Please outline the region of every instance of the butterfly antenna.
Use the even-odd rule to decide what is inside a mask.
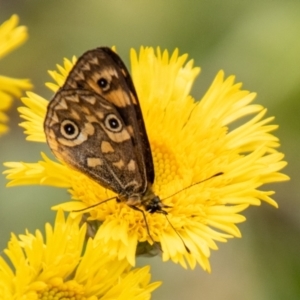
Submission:
[[[218,172],[220,173],[217,173],[208,178],[205,179],[194,183],[182,189],[167,197],[163,199],[161,199],[162,201],[174,196],[182,192],[183,191],[188,189],[194,186],[209,180],[213,178],[224,174],[223,172]]]
[[[109,198],[103,201],[87,207],[82,209],[74,210],[71,211],[73,212],[80,212],[88,210],[104,203],[110,201],[114,199],[118,199],[117,198],[116,196]]]

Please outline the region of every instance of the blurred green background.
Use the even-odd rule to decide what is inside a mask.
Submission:
[[[195,300],[200,299],[257,299],[300,299],[300,220],[299,216],[300,202],[297,186],[297,175],[300,169],[300,117],[300,1],[263,0],[245,1],[241,0],[217,1],[200,0],[196,1],[168,0],[163,1],[127,0],[84,0],[45,1],[35,0],[0,0],[0,24],[14,13],[18,13],[22,24],[29,27],[29,40],[21,47],[0,61],[0,74],[20,78],[30,78],[35,86],[34,91],[50,100],[52,94],[43,84],[50,80],[46,70],[53,69],[65,57],[78,56],[87,50],[100,46],[117,46],[118,52],[128,66],[129,49],[133,47],[137,49],[142,45],[159,46],[171,51],[177,46],[182,54],[187,52],[197,66],[201,66],[202,71],[191,93],[199,100],[220,68],[228,75],[235,74],[238,82],[243,82],[244,89],[259,92],[256,102],[268,107],[268,116],[276,116],[275,122],[281,126],[276,132],[281,141],[281,151],[285,153],[289,166],[284,170],[293,180],[266,187],[276,191],[274,198],[279,204],[279,210],[264,204],[260,207],[252,207],[245,212],[248,221],[239,226],[243,235],[242,239],[234,239],[225,244],[219,244],[221,250],[213,252],[211,258],[212,274],[208,274],[198,267],[195,271],[185,270],[172,263],[162,263],[160,258],[139,258],[139,265],[151,264],[153,280],[162,280],[163,284],[153,295],[153,299]],[[43,229],[46,221],[53,222],[54,215],[48,207],[69,199],[67,192],[56,188],[32,186],[28,187],[5,188],[6,180],[2,175],[0,181],[1,202],[0,207],[0,249],[5,248],[11,232],[23,233],[26,227],[30,230]],[[0,161],[20,161],[35,162],[40,159],[40,151],[50,152],[45,144],[25,142],[16,108],[21,104],[16,100],[10,112],[10,132],[1,138]],[[1,163],[1,171],[5,170]]]

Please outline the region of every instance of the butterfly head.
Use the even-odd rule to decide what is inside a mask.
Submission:
[[[161,201],[160,197],[155,194],[152,189],[150,183],[147,188],[146,192],[143,196],[141,200],[141,205],[144,207],[145,211],[146,211],[152,214],[155,213],[161,213],[165,215],[167,215],[167,212],[163,209],[165,208],[169,208],[171,207],[166,205]]]
[[[155,197],[145,203],[143,203],[145,210],[149,212],[150,213],[161,213],[165,215],[168,213],[162,208],[170,208],[170,206],[167,206],[162,203],[161,199],[157,196],[155,196]]]

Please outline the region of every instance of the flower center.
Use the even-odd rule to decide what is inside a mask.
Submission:
[[[81,286],[77,283],[73,281],[69,281],[69,282],[58,284],[53,285],[49,284],[46,288],[38,292],[38,299],[43,300],[86,300],[87,298],[83,295],[83,291]]]
[[[155,171],[155,189],[157,194],[163,191],[166,186],[176,178],[178,178],[179,165],[178,164],[175,156],[170,150],[170,149],[165,146],[165,144],[157,142],[151,145],[152,151],[153,160]]]

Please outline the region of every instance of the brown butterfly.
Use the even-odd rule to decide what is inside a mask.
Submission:
[[[118,55],[106,46],[85,52],[78,60],[69,74],[64,84],[58,91],[48,105],[44,126],[47,141],[52,151],[56,157],[71,167],[85,174],[102,186],[115,192],[117,196],[103,201],[91,207],[95,206],[112,199],[125,203],[132,208],[141,212],[144,218],[149,237],[154,241],[150,233],[144,210],[150,213],[161,213],[165,215],[169,223],[183,242],[185,248],[189,251],[181,237],[169,221],[167,213],[163,208],[168,208],[152,190],[154,179],[154,168],[151,150],[137,94],[128,70]],[[224,173],[218,173],[203,181],[219,175]]]
[[[154,171],[152,155],[137,94],[128,70],[118,55],[109,48],[101,47],[84,53],[78,60],[69,74],[64,84],[58,91],[48,105],[44,126],[47,141],[54,155],[71,167],[83,173],[104,187],[114,191],[117,195],[118,201],[124,202],[132,208],[143,211],[137,207],[142,207],[150,213],[158,212],[167,214],[162,208],[166,207],[152,190],[154,179]]]

